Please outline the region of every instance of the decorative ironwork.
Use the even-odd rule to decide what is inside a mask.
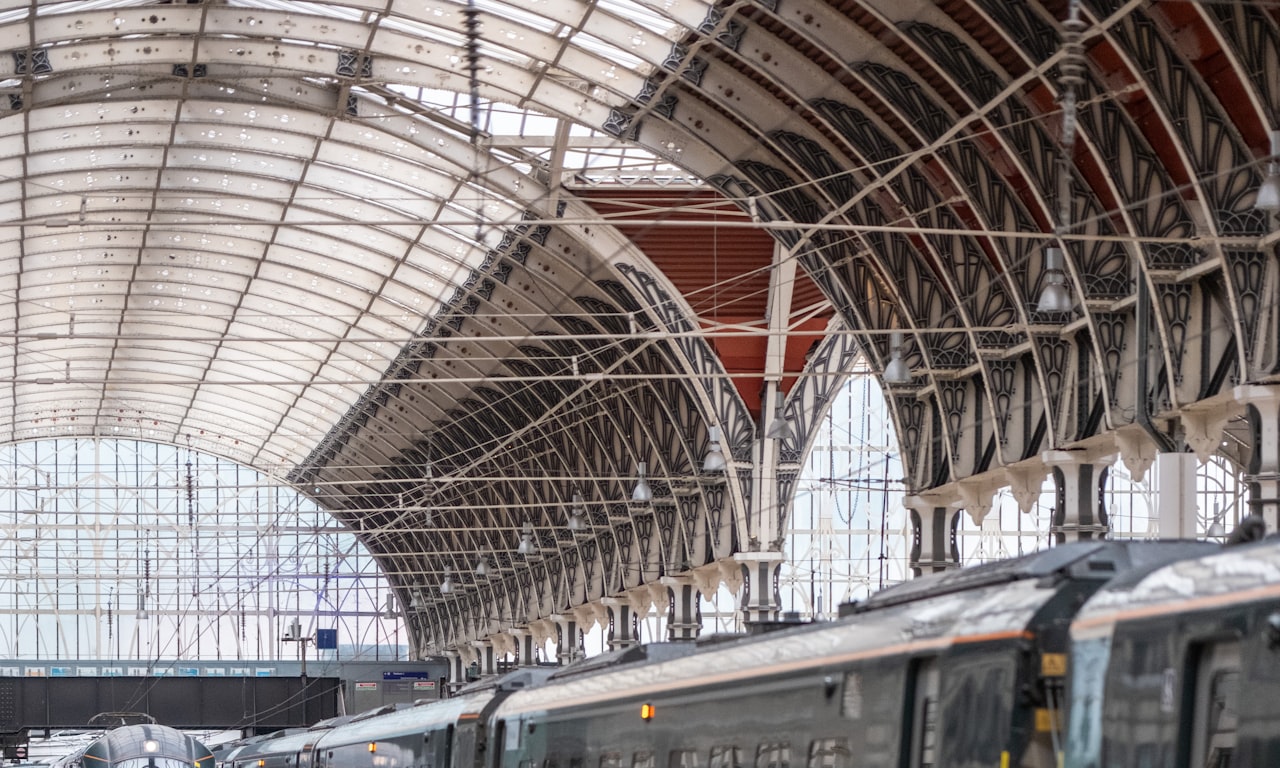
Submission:
[[[611,108],[608,117],[601,127],[602,131],[613,136],[627,138],[631,140],[638,140],[639,134],[639,124],[637,123],[633,126],[635,115],[631,112],[616,108]]]
[[[1025,51],[1032,60],[1045,61],[1052,57],[1058,48],[1059,40],[1059,33],[1041,14],[1037,7],[1024,3],[1011,3],[1004,0],[975,0],[977,5],[981,6],[984,13],[995,21],[997,27],[1005,31],[1005,37],[1018,47]]]
[[[1162,316],[1165,320],[1170,347],[1167,354],[1172,362],[1172,377],[1175,385],[1181,385],[1183,380],[1182,365],[1188,337],[1188,326],[1191,317],[1192,301],[1192,291],[1190,285],[1182,284],[1157,283],[1155,287]]]
[[[1256,337],[1259,318],[1267,299],[1264,295],[1264,283],[1269,271],[1267,255],[1259,252],[1227,249],[1224,253],[1230,279],[1229,284],[1235,295],[1240,314],[1237,323],[1242,332],[1246,357],[1243,370],[1250,370],[1255,363]]]
[[[1126,346],[1126,331],[1130,314],[1115,312],[1092,312],[1095,331],[1095,341],[1101,354],[1107,401],[1113,405],[1117,403],[1118,382],[1123,369],[1124,353]],[[1176,353],[1180,356],[1180,350]]]
[[[1007,75],[993,72],[975,55],[973,46],[970,41],[962,40],[946,30],[925,23],[911,22],[899,26],[900,30],[913,39],[930,54],[931,58],[946,71],[952,80],[971,96],[975,103],[986,104],[995,100],[1003,83],[1007,81]]]
[[[856,67],[869,81],[878,85],[882,94],[904,114],[912,117],[915,128],[921,131],[929,141],[938,141],[954,124],[954,118],[926,95],[918,80],[907,73],[877,62],[864,62]]]
[[[358,50],[341,50],[338,54],[338,61],[335,73],[339,76],[351,78],[359,77],[372,78],[372,56]]]
[[[1056,334],[1034,334],[1033,338],[1041,370],[1047,398],[1046,418],[1052,427],[1052,433],[1060,439],[1060,419],[1062,415],[1063,396],[1070,371],[1070,361],[1071,345]]]
[[[196,64],[193,69],[185,64],[173,65],[172,74],[177,77],[188,77],[189,75],[194,78],[204,78],[207,74],[207,65],[203,64]]]
[[[949,445],[949,458],[954,462],[959,460],[959,445],[960,439],[963,434],[963,420],[968,407],[967,401],[969,385],[967,381],[961,380],[940,380],[938,384],[938,401],[945,420]]]
[[[987,388],[992,397],[997,438],[1002,446],[1007,445],[1009,440],[1009,422],[1012,414],[1013,398],[1017,391],[1017,373],[1020,366],[1013,360],[988,360],[985,366],[986,372],[985,380]]]
[[[21,75],[28,74],[47,74],[53,71],[49,56],[48,49],[37,48],[30,51],[26,50],[13,51],[15,74]]]

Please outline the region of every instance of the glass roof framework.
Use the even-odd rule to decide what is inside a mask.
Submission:
[[[667,476],[697,464],[709,418],[725,422],[726,442],[746,458],[756,428],[743,402],[716,389],[717,362],[698,370],[696,344],[610,345],[610,365],[650,381],[579,398],[568,385],[492,383],[495,373],[531,381],[601,355],[569,334],[623,334],[637,295],[644,311],[664,307],[671,284],[613,292],[610,282],[642,258],[572,194],[577,183],[699,179],[755,214],[790,250],[880,371],[889,359],[887,328],[903,329],[912,381],[889,395],[901,432],[904,470],[916,491],[1010,468],[1049,449],[1100,448],[1152,407],[1175,410],[1226,393],[1223,382],[1260,380],[1267,355],[1251,307],[1268,307],[1275,263],[1267,215],[1252,208],[1280,90],[1257,74],[1280,52],[1276,15],[1254,3],[1079,3],[1079,24],[1063,23],[1063,3],[770,0],[728,4],[537,0],[518,4],[480,3],[474,41],[461,3],[0,3],[0,80],[11,112],[0,118],[0,201],[8,216],[0,290],[9,291],[13,354],[1,357],[0,437],[126,431],[196,446],[310,481],[350,515],[395,502],[421,475],[401,477],[425,426],[457,427],[436,444],[462,456],[473,485],[456,485],[443,501],[459,510],[493,507],[492,535],[472,534],[458,515],[431,548],[408,543],[398,578],[440,578],[440,551],[457,567],[534,509],[544,524],[561,523],[573,479],[590,485],[589,499],[623,498],[638,459]],[[532,253],[542,277],[498,287],[491,298],[466,287],[526,217],[547,222],[565,204],[564,219]],[[1063,326],[1036,306],[1053,242],[1064,247],[1074,318]],[[1155,394],[1138,406],[1135,285],[1151,289]],[[394,387],[369,388],[410,361],[447,380],[431,399],[400,397],[369,422]],[[418,344],[456,295],[476,300],[465,343]],[[1238,419],[1227,429],[1240,446],[1251,440]],[[572,542],[553,542],[567,570]],[[473,84],[485,112],[471,114]],[[1183,363],[1199,343],[1201,366]]]
[[[13,388],[10,433],[18,438],[90,432],[197,441],[198,445],[259,466],[293,466],[387,366],[399,349],[486,256],[487,221],[512,222],[523,205],[508,196],[544,158],[497,144],[506,118],[527,113],[490,108],[484,125],[494,145],[482,154],[468,144],[469,105],[441,104],[432,85],[459,86],[462,35],[460,7],[401,4],[372,22],[366,4],[249,3],[213,6],[60,3],[14,6],[0,13],[12,48],[32,47],[56,62],[48,72],[6,81],[14,103],[42,104],[0,121],[8,149],[0,160],[0,202],[8,220],[28,223],[0,233],[23,266],[3,276],[3,289],[19,298],[7,320],[23,339],[5,367]],[[533,67],[533,58],[493,42],[541,40],[548,57],[572,19],[552,19],[492,3],[504,21],[486,20],[483,59]],[[375,52],[376,83],[351,89],[337,74],[345,54],[367,49]],[[173,73],[191,59],[208,60],[206,77],[184,81]],[[660,20],[644,13],[625,23],[633,35],[650,34]],[[422,50],[433,41],[449,47],[447,72],[428,73],[441,52]],[[344,92],[357,100],[358,117],[334,106]],[[598,42],[594,47],[620,63],[620,51]],[[19,425],[19,410],[43,427]],[[111,394],[94,396],[105,382]],[[149,404],[140,414],[135,397]]]
[[[476,550],[496,551],[532,509],[552,529],[567,507],[566,475],[592,499],[626,495],[639,452],[620,441],[654,427],[601,415],[609,410],[666,411],[671,422],[707,421],[690,413],[707,408],[675,381],[677,357],[634,346],[583,355],[584,370],[656,374],[656,383],[626,386],[592,405],[572,404],[571,386],[492,396],[477,385],[493,375],[569,370],[567,351],[517,366],[531,351],[524,340],[569,332],[596,334],[609,330],[597,319],[573,320],[585,307],[609,311],[619,300],[597,286],[617,275],[609,263],[634,258],[624,237],[606,232],[586,206],[547,192],[564,182],[700,184],[679,166],[596,130],[669,46],[658,33],[671,22],[651,10],[621,4],[480,4],[481,114],[472,116],[462,5],[269,3],[189,4],[50,2],[0,5],[0,86],[9,100],[0,110],[1,291],[12,298],[0,317],[15,341],[0,360],[0,441],[95,435],[186,444],[284,477],[317,454],[339,467],[309,490],[375,547],[407,606],[416,585],[439,578],[441,552],[461,566]],[[346,441],[334,457],[322,448],[387,373],[421,352],[414,339],[460,294],[524,217],[566,219],[540,263],[544,281],[483,309],[494,340],[452,352],[438,367],[455,377],[375,441]],[[421,482],[392,482],[352,498],[344,481],[364,481],[394,465],[425,424],[456,416],[455,403],[484,422],[439,439],[462,462],[449,469],[480,476],[431,499],[454,513],[428,527],[404,506]],[[591,455],[572,455],[562,442],[571,430]],[[662,462],[687,467],[697,462],[689,447]],[[515,484],[532,485],[524,505],[514,504]],[[549,552],[563,546],[549,530],[540,537]],[[528,463],[500,462],[517,446]],[[487,507],[495,516],[485,524],[475,518]]]

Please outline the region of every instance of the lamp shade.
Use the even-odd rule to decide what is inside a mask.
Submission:
[[[724,471],[727,465],[727,462],[721,447],[720,440],[720,429],[717,425],[710,427],[710,444],[704,459],[703,467],[703,471],[710,472],[717,472]]]
[[[652,500],[652,492],[645,475],[647,467],[645,462],[638,462],[637,471],[638,478],[632,494],[632,501],[639,502],[648,502]]]
[[[891,355],[890,362],[886,365],[883,375],[884,381],[889,384],[905,384],[911,382],[912,376],[909,366],[903,361],[902,348],[904,341],[904,334],[900,331],[891,331],[890,340],[890,351]]]
[[[1065,262],[1061,249],[1055,246],[1045,247],[1044,256],[1044,284],[1037,304],[1036,311],[1044,313],[1056,313],[1069,312],[1072,308],[1072,301],[1066,286],[1066,279],[1064,270]]]

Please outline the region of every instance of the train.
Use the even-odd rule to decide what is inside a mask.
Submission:
[[[657,643],[613,651],[560,668],[523,668],[469,685],[452,697],[368,712],[305,730],[250,740],[221,753],[218,768],[1010,768],[1274,768],[1280,760],[1280,537],[1229,545],[1191,541],[1096,541],[1071,543],[1012,559],[921,577],[843,607],[834,621],[761,627],[746,636],[713,636],[695,642]]]
[[[152,722],[123,725],[112,729],[83,748],[52,763],[52,768],[216,768],[216,761],[210,749],[197,739],[177,729]]]

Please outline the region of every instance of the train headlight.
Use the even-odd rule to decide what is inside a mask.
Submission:
[[[159,746],[158,741],[152,739],[148,739],[143,742],[143,751],[150,753],[158,752]]]
[[[655,714],[655,708],[652,704],[646,703],[641,705],[640,714],[642,720],[647,721],[652,720]]]

